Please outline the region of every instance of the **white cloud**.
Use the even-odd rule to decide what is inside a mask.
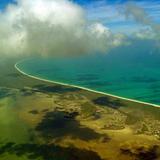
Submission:
[[[109,49],[116,46],[122,44],[124,37],[117,35],[112,34],[110,30],[101,24],[97,23],[89,25],[85,16],[85,13],[81,7],[67,0],[18,0],[16,4],[9,5],[7,9],[4,12],[0,13],[0,54],[7,54],[11,55],[24,54],[36,54],[45,56],[48,55],[72,55],[88,53],[97,52],[105,52]]]
[[[144,28],[138,31],[134,32],[132,36],[136,37],[140,39],[155,39],[155,35],[156,36],[152,29],[150,28]]]
[[[138,6],[134,3],[132,2],[128,2],[126,5],[125,10],[125,14],[127,18],[133,18],[136,22],[141,23],[146,25],[150,25],[152,22],[152,20],[146,12],[145,10]]]
[[[157,40],[158,42],[160,39],[160,24],[156,23],[153,19],[153,18],[150,17],[146,11],[146,10],[140,7],[134,3],[132,2],[130,2],[126,4],[124,12],[126,16],[126,18],[131,18],[133,19],[138,23],[142,25],[147,28],[140,29],[142,30],[136,32],[135,35],[136,36],[139,38],[145,39],[144,38]]]

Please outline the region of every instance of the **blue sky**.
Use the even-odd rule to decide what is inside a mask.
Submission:
[[[93,22],[97,22],[97,21],[102,23],[106,26],[108,26],[112,31],[117,32],[133,32],[144,27],[143,25],[139,24],[138,24],[132,20],[126,20],[125,16],[124,15],[120,13],[118,8],[123,7],[127,1],[128,0],[71,0],[80,5],[85,9],[87,16],[88,20]],[[148,14],[155,22],[156,23],[160,23],[160,0],[135,0],[131,2],[134,2],[139,6],[144,9]],[[0,0],[0,9],[3,10],[9,3],[13,3],[15,1],[13,0]]]
[[[126,20],[125,16],[124,15],[120,13],[119,8],[123,7],[128,1],[124,0],[90,0],[86,1],[82,0],[76,0],[76,2],[77,2],[84,7],[87,13],[88,19],[90,19],[92,21],[98,21],[102,23],[112,29],[113,31],[118,32],[134,32],[138,30],[139,29],[147,27],[142,25],[143,24],[138,24],[133,20]],[[144,9],[147,14],[152,18],[155,23],[160,23],[160,0],[135,0],[131,2],[137,3],[136,4],[136,5]]]
[[[7,5],[10,3],[14,3],[14,0],[0,0],[0,9],[4,9],[6,6]]]

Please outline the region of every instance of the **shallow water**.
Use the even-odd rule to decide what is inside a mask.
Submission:
[[[160,54],[156,54],[151,43],[149,43],[143,50],[138,47],[144,44],[141,42],[143,44],[135,44],[132,46],[125,47],[113,50],[108,54],[94,54],[77,57],[72,57],[45,59],[35,58],[28,60],[22,62],[17,65],[23,71],[34,76],[35,76],[49,80],[57,81],[74,85],[77,85],[104,92],[124,97],[151,103],[156,104],[160,104]]]
[[[19,118],[17,109],[19,108],[14,104],[13,98],[7,97],[6,98],[0,99],[0,129],[1,127],[0,134],[0,154],[2,151],[1,145],[5,144],[10,143],[10,142],[19,144],[20,143],[24,143],[28,141],[29,137],[28,126]],[[24,155],[23,157],[19,157],[13,154],[8,154],[7,152],[2,155],[1,153],[0,156],[0,160],[28,160],[28,158]]]

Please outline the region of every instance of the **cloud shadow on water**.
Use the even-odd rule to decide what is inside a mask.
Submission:
[[[92,100],[94,104],[104,106],[109,107],[113,109],[118,109],[123,106],[126,106],[119,100],[112,100],[108,97],[104,96],[100,97],[97,98]]]
[[[66,136],[70,136],[72,138],[76,138],[87,141],[101,138],[102,137],[106,137],[108,136],[104,135],[98,133],[91,129],[81,125],[76,119],[76,117],[78,114],[77,112],[67,113],[69,112],[59,111],[54,111],[52,112],[47,112],[40,123],[37,125],[35,129],[45,138],[50,139],[58,138],[62,138]]]
[[[1,147],[0,145],[0,155],[2,155],[5,153],[14,154],[18,156],[19,157],[25,156],[29,159],[31,160],[35,160],[41,158],[44,160],[56,159],[57,160],[102,160],[99,155],[95,152],[88,150],[75,148],[73,147],[63,147],[52,144],[39,144],[31,143],[17,144],[10,142],[5,144],[4,143]]]
[[[68,85],[68,87],[60,85],[53,85],[55,86],[41,84],[40,85],[36,85],[32,87],[34,88],[41,92],[48,93],[60,93],[75,92],[81,90],[81,89],[74,87],[69,87]]]

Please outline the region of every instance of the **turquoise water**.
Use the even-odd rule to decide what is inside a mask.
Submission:
[[[27,73],[35,76],[49,80],[57,81],[85,87],[99,91],[101,91],[123,97],[138,100],[155,104],[160,104],[160,54],[157,54],[157,51],[153,49],[153,44],[149,42],[148,43],[145,47],[141,47],[145,44],[143,42],[139,42],[139,43],[129,46],[118,48],[114,50],[107,54],[95,54],[85,55],[77,57],[53,58],[35,58],[28,60],[22,62],[18,64],[18,68]]]

